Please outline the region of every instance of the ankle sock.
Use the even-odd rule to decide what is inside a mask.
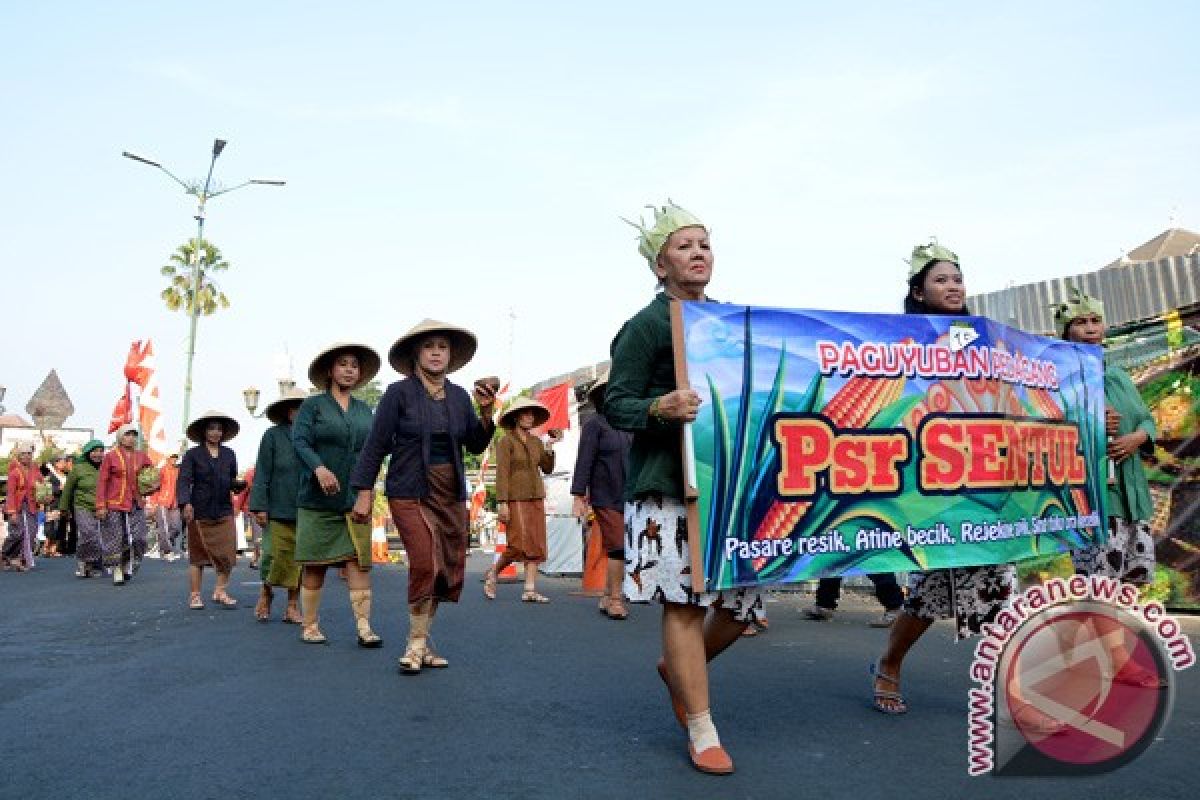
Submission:
[[[687,714],[687,726],[689,739],[695,752],[700,753],[710,748],[720,746],[720,740],[709,710],[696,714]]]

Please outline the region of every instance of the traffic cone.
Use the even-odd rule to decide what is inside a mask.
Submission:
[[[372,532],[372,542],[371,546],[372,558],[372,562],[378,564],[385,564],[389,563],[389,551],[386,533],[381,529],[377,529]]]
[[[608,557],[603,547],[601,532],[597,521],[592,515],[586,550],[581,594],[588,596],[600,596],[605,594]]]
[[[495,551],[493,563],[498,563],[502,554],[506,549],[506,525],[503,523],[497,523],[497,529]],[[511,563],[497,574],[497,579],[501,581],[515,582],[518,578],[518,573],[515,563]]]

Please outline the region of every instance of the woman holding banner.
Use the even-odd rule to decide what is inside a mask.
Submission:
[[[1155,429],[1154,421],[1128,374],[1118,367],[1106,366],[1104,376],[1106,407],[1106,427],[1109,438],[1108,455],[1114,466],[1108,494],[1109,530],[1107,543],[1073,552],[1072,557],[1076,569],[1080,574],[1100,575],[1141,586],[1152,582],[1155,563],[1154,544],[1148,521],[1154,512],[1148,482],[1138,452],[1153,453]],[[1106,334],[1103,303],[1070,286],[1069,301],[1055,307],[1055,320],[1060,336],[1067,341],[1102,346]]]
[[[907,601],[890,629],[888,645],[883,655],[872,668],[873,707],[880,712],[893,715],[906,713],[908,708],[900,689],[899,677],[904,659],[911,648],[937,619],[951,617],[955,620],[956,638],[961,639],[979,633],[983,625],[994,620],[1016,589],[1016,571],[1011,564],[976,566],[910,573]],[[951,251],[935,242],[914,247],[909,264],[908,289],[904,301],[905,313],[931,315],[968,315],[965,288],[958,257]]]
[[[683,426],[697,419],[701,397],[689,387],[676,387],[669,309],[671,300],[704,300],[714,263],[708,233],[700,219],[670,202],[666,207],[655,209],[653,226],[639,225],[639,250],[657,279],[661,292],[622,327],[612,343],[612,364],[605,401],[605,414],[614,428],[634,434],[628,464],[625,512],[626,595],[635,602],[663,602],[663,656],[657,672],[667,685],[676,719],[688,731],[690,759],[698,770],[711,774],[732,774],[733,762],[722,746],[710,713],[707,664],[741,636],[746,624],[762,613],[763,601],[756,589],[695,593],[692,582],[689,537],[699,533],[688,528],[681,445]]]

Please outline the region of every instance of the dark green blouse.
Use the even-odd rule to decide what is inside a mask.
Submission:
[[[249,498],[248,508],[255,512],[265,512],[270,520],[293,521],[297,518],[297,504],[301,467],[293,445],[291,424],[275,424],[265,432],[261,441],[255,465],[254,479]]]
[[[613,428],[631,432],[633,436],[629,457],[625,494],[626,501],[652,494],[680,498],[684,496],[681,444],[681,425],[650,417],[648,411],[652,400],[676,389],[670,325],[669,298],[661,292],[644,308],[624,324],[611,345],[612,364],[604,404],[604,414]]]
[[[1120,413],[1119,436],[1138,431],[1145,432],[1149,438],[1140,450],[1148,454],[1153,453],[1156,430],[1155,424],[1136,387],[1127,373],[1118,367],[1106,367],[1104,375],[1105,404]],[[1153,505],[1141,458],[1136,453],[1116,466],[1116,484],[1109,487],[1107,515],[1129,521],[1149,521],[1153,514]]]
[[[327,390],[321,394],[308,397],[302,403],[293,425],[292,437],[296,455],[302,465],[296,504],[301,508],[328,511],[348,511],[353,507],[355,496],[350,484],[351,473],[371,429],[372,413],[368,406],[352,396],[347,411],[343,410]],[[325,495],[314,473],[318,466],[324,466],[336,476],[342,491],[335,495]]]

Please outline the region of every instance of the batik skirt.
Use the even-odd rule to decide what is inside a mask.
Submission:
[[[693,591],[686,506],[679,499],[667,497],[648,497],[625,505],[625,537],[624,542],[625,564],[624,594],[632,602],[660,602],[724,608],[732,611],[738,620],[748,622],[765,616],[764,599],[757,588],[750,588],[697,593]]]
[[[111,568],[124,564],[130,566],[141,561],[146,551],[148,535],[147,522],[143,509],[135,508],[130,511],[109,510],[100,527],[103,566]]]
[[[1017,590],[1016,569],[1011,563],[976,567],[961,567],[924,572],[910,573],[904,610],[911,615],[926,620],[953,618],[955,623],[956,640],[980,633],[983,625],[993,622]]]
[[[1145,585],[1153,581],[1155,566],[1155,545],[1149,523],[1143,520],[1127,521],[1110,516],[1107,542],[1072,552],[1072,562],[1078,574],[1110,577],[1136,585]]]

